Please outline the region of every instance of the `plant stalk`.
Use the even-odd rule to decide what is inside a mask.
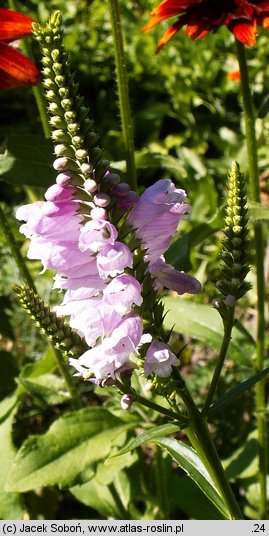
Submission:
[[[122,131],[123,139],[125,147],[126,157],[126,169],[127,181],[132,189],[136,190],[137,186],[136,179],[136,171],[134,150],[133,127],[133,123],[130,104],[128,88],[128,79],[125,56],[119,2],[118,0],[108,0],[113,41],[114,43],[117,84],[119,99],[119,103]]]
[[[129,387],[128,388],[121,382],[117,379],[116,385],[120,391],[124,394],[131,394],[134,400],[142,405],[170,418],[177,421],[181,427],[187,427],[189,420],[184,416],[174,412],[172,410],[165,408],[138,394],[133,388]]]
[[[243,108],[245,123],[246,141],[248,158],[249,174],[249,192],[251,200],[260,203],[260,198],[259,176],[257,148],[255,125],[255,113],[252,95],[250,88],[245,49],[244,45],[238,41],[236,41],[238,59],[240,68],[241,88]],[[257,324],[256,347],[256,357],[254,365],[256,374],[264,368],[265,334],[265,287],[264,264],[264,250],[263,231],[262,224],[255,222],[254,227],[255,257],[257,292]],[[260,519],[267,519],[267,493],[266,478],[268,462],[267,457],[267,446],[268,440],[265,410],[265,380],[262,380],[256,384],[255,389],[259,454],[260,513]]]
[[[243,519],[243,517],[226,476],[213,442],[210,435],[206,421],[196,406],[186,385],[176,368],[175,369],[179,383],[179,393],[189,413],[190,419],[190,426],[185,431],[196,451],[199,457],[204,464],[227,508],[230,515],[230,519]]]
[[[232,331],[234,324],[234,314],[236,308],[232,307],[228,309],[228,317],[224,321],[224,333],[221,347],[217,363],[209,389],[203,409],[202,414],[207,416],[208,411],[213,399],[217,385],[218,384],[222,369],[227,353],[231,338]]]

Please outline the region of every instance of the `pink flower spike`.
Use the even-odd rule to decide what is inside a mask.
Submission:
[[[148,349],[144,366],[144,372],[146,377],[153,373],[160,377],[166,378],[170,376],[172,372],[172,366],[179,366],[180,362],[175,355],[171,350],[168,345],[155,339],[153,339],[152,343]]]
[[[140,306],[143,301],[141,294],[141,286],[139,282],[133,277],[127,274],[123,274],[116,277],[105,287],[104,292],[104,303],[105,303],[113,307],[116,311],[120,313],[125,314],[130,311],[133,304]]]
[[[134,369],[135,365],[129,361],[130,354],[137,354],[136,349],[140,341],[143,332],[142,319],[137,315],[132,313],[126,316],[111,333],[112,334],[103,340],[103,341],[84,353],[78,360],[72,360],[72,364],[84,377],[88,375],[91,370],[97,380],[101,379],[114,378],[116,373]]]
[[[170,211],[175,204],[182,203],[186,196],[185,190],[177,189],[170,179],[161,179],[153,185],[146,189],[133,209],[128,217],[128,223],[136,228],[140,228],[159,217],[163,214]]]
[[[110,196],[108,194],[104,193],[100,192],[102,193],[99,193],[94,196],[94,201],[96,205],[102,208],[106,208],[110,204],[111,200]]]
[[[58,171],[64,170],[68,162],[68,161],[66,157],[59,157],[61,158],[57,158],[53,163],[53,168]]]
[[[197,279],[190,275],[182,271],[178,271],[172,266],[166,263],[162,257],[155,262],[149,265],[149,271],[154,279],[154,286],[156,290],[160,291],[166,288],[174,291],[181,295],[185,293],[194,294],[199,293],[201,289],[201,284]]]
[[[84,183],[84,188],[88,193],[92,193],[96,191],[98,187],[98,186],[95,180],[91,179],[87,179]]]
[[[130,190],[130,188],[129,184],[125,183],[120,183],[113,188],[112,193],[114,196],[119,197],[123,197],[129,194]]]
[[[114,244],[118,234],[116,229],[110,222],[102,220],[91,220],[84,225],[81,229],[78,247],[82,251],[90,250],[93,253],[100,251],[105,245],[110,244]]]
[[[119,210],[123,210],[125,211],[133,207],[139,201],[139,197],[137,193],[133,191],[130,191],[127,195],[123,197],[119,197],[116,202],[117,206],[117,207]]]
[[[124,244],[120,242],[115,242],[113,245],[109,244],[104,246],[97,256],[97,267],[101,278],[105,279],[110,276],[114,277],[123,271],[127,267],[131,268],[133,263],[132,255],[128,247]]]
[[[61,173],[57,176],[56,181],[57,184],[63,187],[69,186],[72,181],[73,177],[73,176],[71,173],[67,172],[63,173]]]
[[[107,220],[107,211],[103,208],[99,207],[96,207],[91,210],[90,215],[93,220]]]
[[[48,188],[44,195],[47,201],[50,201],[56,203],[64,202],[68,200],[72,199],[72,197],[75,192],[75,188],[69,187],[64,187],[58,184],[54,184]]]

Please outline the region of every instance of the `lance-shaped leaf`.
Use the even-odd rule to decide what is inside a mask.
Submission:
[[[177,424],[164,424],[166,425],[156,426],[151,429],[144,432],[135,438],[136,439],[120,450],[113,457],[121,456],[141,446],[144,442],[148,442],[159,439],[177,432],[180,430],[180,426]]]
[[[192,448],[182,442],[172,438],[155,439],[152,441],[168,452],[169,454],[177,463],[190,477],[197,485],[221,513],[224,519],[230,519],[230,516],[226,506],[215,487],[211,478],[205,467],[196,453]]]
[[[113,446],[122,444],[122,434],[137,425],[137,418],[130,416],[129,422],[125,422],[105,409],[98,407],[93,407],[80,410],[64,415],[54,422],[47,432],[42,435],[30,436],[22,446],[17,455],[8,480],[7,489],[13,491],[26,491],[40,487],[57,484],[64,487],[68,487],[85,481],[94,474],[94,463],[108,457]]]
[[[269,372],[269,366],[266,369],[251,377],[246,380],[228,392],[219,399],[210,409],[207,415],[210,417],[223,410],[241,396],[245,391],[249,389],[259,381],[265,377]]]

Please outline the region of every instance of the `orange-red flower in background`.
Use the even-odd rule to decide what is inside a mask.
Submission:
[[[236,70],[227,73],[227,79],[234,82],[240,82],[241,77],[240,70]]]
[[[269,1],[256,0],[164,0],[152,11],[150,20],[144,31],[149,31],[160,22],[174,16],[178,16],[177,20],[170,26],[161,39],[158,45],[158,51],[186,24],[186,35],[192,39],[197,40],[207,35],[210,31],[215,30],[221,25],[225,25],[234,35],[236,39],[247,45],[251,46],[255,45],[258,25],[269,29]]]
[[[26,57],[12,46],[7,44],[22,37],[32,33],[32,19],[20,13],[3,8],[0,8],[0,89],[5,89],[23,86],[29,84],[33,85],[38,83],[39,77],[39,72],[35,65]]]

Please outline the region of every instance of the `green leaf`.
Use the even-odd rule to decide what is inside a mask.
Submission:
[[[257,374],[249,378],[228,392],[219,399],[217,403],[216,403],[209,409],[208,416],[210,417],[223,410],[232,403],[238,398],[247,390],[254,385],[263,378],[269,373],[269,367]]]
[[[218,493],[210,476],[195,451],[184,443],[172,438],[164,438],[162,439],[157,439],[152,441],[157,444],[162,448],[167,451],[170,455],[178,464],[191,478],[221,513],[224,519],[230,519],[229,513],[222,499]]]
[[[269,224],[269,207],[262,205],[259,203],[253,202],[249,202],[248,205],[248,212],[250,221],[257,222],[265,223]]]
[[[177,174],[184,178],[186,176],[186,172],[179,159],[167,154],[163,154],[159,152],[154,152],[148,149],[143,149],[145,150],[135,152],[135,161],[137,169],[163,168],[168,170],[174,174]],[[121,161],[113,162],[112,166],[121,171],[126,171],[126,160]]]
[[[135,440],[130,443],[125,447],[119,451],[116,455],[114,453],[113,457],[121,456],[137,448],[145,442],[153,441],[177,432],[180,430],[180,426],[173,424],[164,424],[166,425],[156,426],[151,429],[144,432],[138,436],[137,436]]]
[[[219,349],[222,343],[223,329],[222,319],[216,310],[208,305],[191,302],[183,298],[167,296],[162,299],[164,306],[164,311],[167,312],[164,321],[164,325],[165,329],[169,330],[173,329],[178,332],[189,336],[195,338],[213,348]],[[238,321],[233,330],[228,353],[229,357],[242,364],[249,365],[250,360],[255,350],[255,343],[252,337]]]
[[[223,518],[220,513],[212,503],[195,483],[192,479],[185,475],[183,476],[172,475],[172,477],[169,481],[169,489],[172,505],[176,511],[180,510],[186,514],[189,519],[204,520],[219,520]]]
[[[28,379],[23,377],[18,378],[19,384],[23,386],[28,392],[37,397],[47,404],[52,405],[61,404],[65,402],[70,401],[70,393],[66,389],[66,384],[64,379],[59,377],[54,374],[44,374],[40,376],[35,378],[28,377]]]
[[[242,447],[238,448],[230,457],[222,462],[228,479],[233,481],[235,478],[246,479],[252,478],[258,474],[259,467],[258,454],[258,444],[257,431],[255,430],[249,434]]]
[[[57,366],[52,350],[48,350],[41,359],[31,364],[26,365],[22,370],[18,379],[19,385],[34,396],[38,398],[46,404],[51,405],[61,404],[70,400],[70,394],[66,389],[66,384],[63,378],[60,377],[53,373]]]
[[[0,460],[0,519],[22,519],[24,510],[23,502],[21,496],[17,493],[10,493],[6,492],[5,487],[7,476],[13,463],[15,455],[15,449],[13,445],[11,436],[13,419],[17,409],[17,397],[16,394],[3,400],[0,405],[0,413],[1,417],[0,430],[1,455]]]
[[[51,141],[34,135],[26,135],[22,136],[11,136],[7,139],[4,153],[0,155],[0,179],[10,182],[14,184],[29,185],[47,187],[55,182],[56,173],[52,166],[54,158],[53,153],[53,146]]]
[[[122,519],[126,516],[122,506],[119,500],[115,498],[115,494],[112,487],[101,483],[96,478],[92,478],[89,482],[80,486],[76,486],[70,489],[70,491],[74,496],[78,500],[84,504],[94,509],[106,518]],[[127,507],[130,499],[130,484],[125,472],[121,471],[115,476],[113,486],[114,486],[118,495]],[[122,494],[122,489],[125,492]]]
[[[40,487],[57,484],[67,487],[86,481],[94,474],[94,463],[108,457],[113,446],[118,444],[118,439],[123,432],[136,426],[138,422],[134,419],[127,424],[105,409],[98,407],[84,409],[64,415],[54,422],[45,434],[38,436],[30,436],[22,446],[17,455],[8,480],[8,489],[12,491],[26,491]]]

